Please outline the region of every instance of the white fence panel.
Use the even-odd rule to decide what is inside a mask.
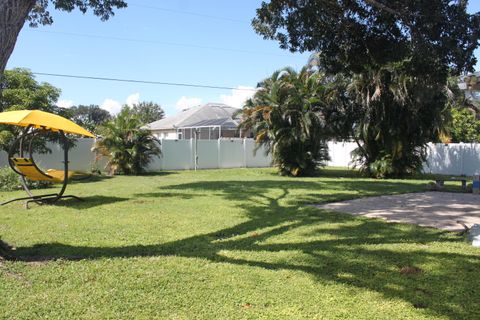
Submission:
[[[243,140],[230,140],[218,139],[219,157],[219,168],[232,168],[245,167],[244,151]]]
[[[197,164],[198,169],[211,169],[219,167],[219,159],[218,144],[217,140],[197,140],[197,158],[198,156]]]
[[[162,151],[161,160],[161,166],[150,167],[152,171],[159,170],[174,170],[178,169],[183,170],[194,169],[193,154],[192,145],[191,140],[161,140],[161,147]]]
[[[480,170],[480,144],[468,144],[460,143],[458,144],[429,144],[428,155],[427,160],[424,166],[424,171],[426,172],[440,174],[463,175],[472,175]]]
[[[150,172],[153,172],[162,170],[163,166],[163,157],[161,156],[155,156],[151,158],[151,161],[148,166],[146,170]],[[157,145],[162,151],[162,146],[161,144],[157,144]]]
[[[256,146],[254,139],[246,139],[244,147],[245,153],[245,157],[246,167],[267,167],[271,166],[272,160],[271,156],[266,154],[266,149],[263,147],[258,148],[257,152],[254,152]]]
[[[4,167],[8,166],[8,154],[4,151],[0,151],[0,167]]]
[[[75,143],[75,147],[73,147],[68,156],[69,162],[69,170],[78,171],[90,171],[93,167],[95,163],[95,155],[91,150],[94,143],[94,139],[88,138],[80,138]],[[46,154],[34,154],[35,161],[40,168],[47,169],[54,169],[63,170],[63,150],[61,144],[51,143],[47,143],[47,147],[53,152]],[[99,169],[103,169],[105,162],[103,162],[103,166],[99,163]]]
[[[95,163],[95,156],[91,149],[94,143],[94,139],[88,138],[81,138],[76,141],[75,146],[69,151],[69,170],[78,171],[90,171],[93,167]],[[62,148],[59,144],[53,143],[47,143],[47,147],[53,152],[46,154],[34,154],[35,161],[42,169],[63,169],[63,161],[64,157]],[[8,166],[8,155],[5,151],[0,151],[0,167],[4,167]],[[99,168],[103,169],[105,161],[99,163]]]
[[[464,144],[463,149],[463,162],[462,160],[463,173],[469,175],[473,175],[480,172],[480,144]]]
[[[328,145],[330,160],[327,164],[328,166],[351,167],[352,165],[352,161],[351,152],[357,147],[356,143],[352,142],[335,142],[329,141]]]
[[[457,175],[462,174],[462,164],[463,160],[461,157],[461,151],[458,145],[430,144],[428,151],[427,161],[424,166],[424,171],[427,172],[439,174],[453,174]]]

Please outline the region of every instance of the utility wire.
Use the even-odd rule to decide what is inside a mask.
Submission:
[[[225,17],[210,15],[188,11],[177,10],[160,7],[150,5],[136,4],[130,4],[129,2],[128,7],[136,7],[155,10],[179,14],[189,15],[213,19],[242,23],[246,23],[250,24],[252,22],[248,20],[243,20]],[[420,17],[424,16],[425,17],[445,17],[444,15],[438,14],[434,15],[428,14],[421,15],[417,13],[403,13],[392,7],[390,7],[381,3],[377,0],[363,0],[372,7],[379,9],[398,16],[401,16],[405,14],[410,14],[413,16]],[[467,14],[472,15],[476,15],[480,12],[476,12],[468,13]],[[331,1],[336,2],[336,0]]]
[[[69,78],[90,80],[109,81],[131,83],[146,84],[159,85],[172,86],[189,87],[211,89],[229,90],[250,91],[256,91],[256,89],[244,88],[239,88],[223,86],[207,85],[184,83],[165,82],[144,80],[114,78],[103,77],[89,76],[66,74],[47,73],[39,72],[31,72],[35,75],[57,77]]]
[[[55,34],[67,36],[81,37],[90,38],[111,40],[118,41],[123,41],[141,43],[145,43],[158,44],[162,45],[171,46],[212,50],[219,51],[236,52],[248,54],[265,55],[271,56],[286,57],[285,55],[255,51],[246,50],[238,49],[233,49],[200,45],[179,43],[169,42],[165,42],[153,40],[146,40],[130,38],[126,38],[111,36],[88,34],[76,33],[55,31],[39,30],[34,29],[30,31],[49,34]]]
[[[250,23],[249,21],[245,20],[236,19],[211,15],[204,14],[186,11],[185,11],[170,9],[154,6],[138,4],[128,4],[129,7],[136,7],[155,10],[160,11],[172,13],[188,15],[201,17],[210,19],[214,19],[227,21],[239,23]]]

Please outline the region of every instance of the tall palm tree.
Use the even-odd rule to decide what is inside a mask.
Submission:
[[[431,79],[409,76],[404,71],[405,66],[401,64],[393,64],[366,73],[353,75],[348,89],[351,96],[362,111],[362,115],[354,125],[355,130],[352,137],[357,141],[358,147],[354,153],[357,162],[364,171],[375,177],[402,177],[421,170],[426,157],[426,144],[431,141],[436,141],[443,132],[445,127],[446,107],[446,91],[444,85]]]
[[[328,158],[326,139],[325,123],[321,112],[323,102],[321,98],[324,94],[325,88],[322,82],[323,78],[322,74],[311,74],[305,68],[299,73],[290,68],[285,68],[274,72],[271,76],[258,84],[258,90],[252,99],[248,100],[243,110],[243,118],[242,127],[253,131],[258,146],[265,146],[267,153],[272,154],[273,162],[282,175],[289,175],[296,176],[313,174],[318,166],[323,164]]]
[[[101,138],[97,140],[93,149],[97,154],[98,158],[105,157],[108,159],[106,167],[108,168],[111,174],[118,173],[127,174],[139,174],[144,172],[146,167],[151,161],[153,156],[160,156],[160,150],[158,146],[158,140],[153,137],[148,130],[141,129],[142,121],[132,112],[130,108],[126,107],[113,119],[100,127],[99,131]]]
[[[359,147],[353,152],[357,164],[368,174],[375,177],[402,177],[421,170],[426,156],[426,143],[448,136],[446,125],[449,121],[449,111],[446,102],[447,91],[446,84],[438,81],[435,77],[413,76],[419,70],[414,70],[411,61],[408,60],[371,68],[361,73],[335,76],[327,80],[335,88],[329,92],[334,98],[330,105],[333,112],[325,115],[337,138],[354,140]],[[312,72],[320,72],[322,64],[322,54],[311,54],[306,67]]]

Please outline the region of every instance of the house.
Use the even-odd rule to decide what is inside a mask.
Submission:
[[[460,89],[465,91],[465,96],[467,100],[465,103],[467,108],[471,111],[472,114],[476,116],[477,120],[480,120],[480,72],[474,72],[476,73],[471,73],[460,77],[458,82],[458,86]]]
[[[154,122],[147,125],[143,128],[150,130],[154,136],[160,139],[190,139],[196,137],[200,139],[215,140],[221,138],[243,138],[244,136],[241,129],[238,128],[240,120],[236,115],[239,109],[234,108],[224,104],[216,103],[209,103],[204,105],[194,107],[184,110],[177,114]]]
[[[472,92],[479,92],[480,90],[480,79],[479,81],[480,76],[480,72],[476,72],[474,73],[470,73],[466,75],[459,77],[458,86],[461,90],[464,90]]]

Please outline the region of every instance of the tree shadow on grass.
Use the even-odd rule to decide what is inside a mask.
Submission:
[[[131,200],[128,198],[123,198],[119,197],[107,196],[96,195],[94,196],[89,196],[81,197],[82,201],[72,198],[62,199],[54,205],[59,206],[63,206],[75,209],[81,210],[110,204],[120,202]]]
[[[147,193],[136,194],[135,193],[134,198],[166,198],[187,199],[192,199],[198,197],[198,196],[199,195],[182,192],[174,192],[163,191],[159,192],[155,192]]]
[[[319,170],[318,175],[319,177],[338,178],[367,178],[367,176],[360,171],[359,170],[351,169],[340,168],[330,167],[326,167],[328,168],[321,169]]]
[[[183,195],[179,191],[188,193],[190,197],[201,197],[206,192],[230,201],[244,211],[249,220],[234,226],[170,242],[151,245],[137,245],[118,247],[96,247],[76,246],[59,243],[49,243],[17,248],[15,258],[22,261],[69,260],[165,256],[175,256],[204,259],[214,262],[274,270],[290,270],[309,274],[321,283],[337,283],[377,292],[389,299],[401,299],[433,316],[441,316],[453,319],[478,318],[478,290],[480,282],[477,272],[480,262],[479,255],[442,251],[441,242],[453,243],[460,240],[452,234],[434,229],[393,223],[324,211],[305,206],[301,202],[316,197],[312,190],[333,186],[317,181],[287,181],[263,180],[259,181],[219,181],[191,183],[162,187],[163,191],[156,194],[137,195],[137,197],[154,197],[164,194],[182,199]],[[354,197],[415,189],[411,184],[400,182],[385,182],[381,185],[366,187],[365,182],[347,181],[335,181],[336,186],[347,196]],[[331,196],[319,193],[315,195],[320,201]],[[285,253],[292,253],[295,258],[284,259]],[[309,191],[305,196],[298,191]],[[404,270],[416,270],[413,274]]]
[[[86,174],[82,176],[77,176],[69,180],[69,184],[75,184],[90,183],[102,181],[111,179],[114,177],[112,176],[107,175],[101,174],[103,175],[93,174]]]
[[[368,178],[368,176],[359,171],[360,170],[338,167],[321,167],[316,170],[314,174],[310,176],[300,177],[304,179],[315,178]],[[267,173],[272,176],[281,176],[277,170],[274,171]]]
[[[154,176],[159,177],[171,175],[175,175],[179,173],[175,171],[155,171],[153,172],[147,172],[143,173],[140,175],[138,176]]]
[[[286,201],[288,205],[297,205],[314,204],[355,199],[355,198],[425,191],[425,186],[405,181],[367,180],[338,180],[322,181],[312,179],[302,180],[292,179],[287,181],[277,180],[267,180],[245,181],[240,180],[218,181],[196,182],[161,187],[161,191],[145,193],[136,193],[133,197],[149,197],[158,198],[170,197],[184,199],[191,199],[195,197],[202,197],[206,194],[218,196],[231,201],[240,201],[248,203],[254,202],[260,198],[266,193],[272,190],[282,190],[288,194],[289,190],[298,192],[294,197],[290,197]],[[250,210],[245,210],[245,214],[251,218],[255,218]],[[276,202],[282,201],[285,196],[276,199]],[[245,203],[241,203],[241,207],[245,208]],[[260,204],[259,209],[263,208]]]
[[[94,195],[96,196],[84,196],[80,197],[81,201],[75,198],[68,198],[60,199],[54,203],[50,204],[35,204],[35,202],[30,202],[29,208],[36,206],[50,205],[60,207],[66,207],[81,210],[110,204],[130,200],[129,198],[125,198],[108,196]],[[8,205],[13,206],[17,206],[22,205],[24,211],[26,200],[20,200]],[[65,195],[68,196],[69,192]]]

